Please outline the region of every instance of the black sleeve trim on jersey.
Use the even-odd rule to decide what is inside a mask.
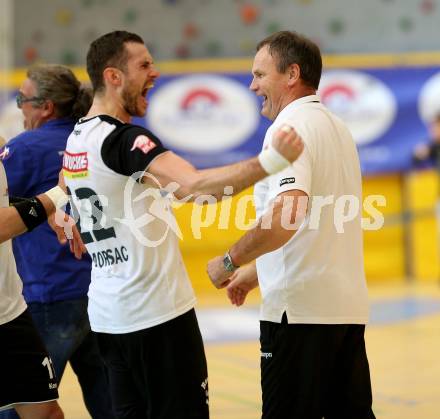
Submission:
[[[145,170],[154,159],[159,155],[167,151],[158,138],[148,130],[140,126],[128,124],[121,124],[116,127],[114,131],[104,140],[101,150],[101,155],[104,162],[108,167],[118,173],[126,176],[130,176],[134,173]]]

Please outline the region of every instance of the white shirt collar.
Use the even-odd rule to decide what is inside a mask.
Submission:
[[[291,102],[283,108],[274,121],[274,124],[278,120],[282,120],[286,116],[284,115],[289,114],[292,109],[304,104],[314,102],[320,102],[320,98],[319,96],[315,94],[316,95],[310,95],[302,97]]]

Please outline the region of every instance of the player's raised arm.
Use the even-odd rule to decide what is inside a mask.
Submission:
[[[304,146],[301,138],[292,127],[285,125],[275,132],[272,143],[257,156],[247,160],[230,165],[217,168],[202,170],[195,169],[190,163],[171,152],[163,153],[150,164],[148,172],[155,176],[163,186],[176,181],[181,187],[176,193],[178,198],[186,197],[191,195],[194,200],[198,195],[208,194],[221,198],[225,186],[232,186],[234,194],[243,190],[269,175],[279,172],[288,166],[300,156]]]

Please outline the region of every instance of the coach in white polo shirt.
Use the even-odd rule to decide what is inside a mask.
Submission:
[[[253,79],[250,89],[263,98],[262,114],[274,122],[266,133],[265,145],[277,128],[287,123],[295,128],[306,145],[300,158],[286,169],[257,183],[254,190],[258,221],[256,227],[249,231],[223,256],[213,259],[208,266],[208,273],[216,287],[228,286],[228,296],[235,305],[242,305],[249,291],[259,285],[263,300],[261,310],[261,379],[263,398],[263,419],[375,419],[371,406],[372,402],[370,377],[364,339],[365,324],[368,320],[368,302],[363,263],[361,214],[347,218],[347,206],[361,204],[361,174],[356,146],[346,126],[323,105],[316,94],[322,71],[321,55],[317,46],[299,34],[284,31],[274,34],[259,43],[253,66]]]

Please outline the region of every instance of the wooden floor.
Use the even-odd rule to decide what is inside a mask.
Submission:
[[[369,287],[372,305],[371,323],[368,327],[366,340],[372,376],[375,414],[378,419],[438,419],[440,415],[440,286],[407,286],[397,285],[373,286]],[[253,297],[249,307],[240,310],[227,306],[223,294],[213,294],[199,296],[198,316],[205,340],[209,369],[211,418],[216,419],[255,419],[260,417],[259,362],[257,295]],[[89,418],[82,401],[78,384],[70,368],[62,381],[60,402],[67,418],[78,419]]]

